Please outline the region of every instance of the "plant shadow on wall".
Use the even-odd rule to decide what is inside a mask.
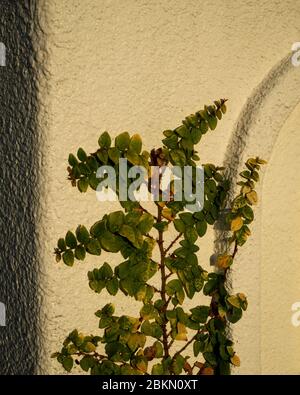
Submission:
[[[169,166],[183,168],[189,166],[192,170],[193,191],[196,185],[198,154],[194,147],[208,130],[214,130],[226,111],[225,99],[221,99],[185,119],[178,128],[164,132],[163,147],[148,152],[143,150],[140,135],[131,136],[126,132],[116,136],[114,147],[108,133],[104,132],[99,139],[99,147],[96,152],[89,155],[80,147],[76,157],[70,153],[68,172],[72,185],[77,186],[80,192],[85,192],[90,188],[96,191],[100,182],[98,170],[103,165],[112,167],[118,176],[120,172],[120,159],[126,159],[127,171],[136,165],[145,168],[150,180],[158,168],[158,200],[153,202],[155,215],[146,210],[139,201],[119,199],[123,210],[110,213],[97,221],[89,230],[83,225],[78,226],[75,233],[68,231],[65,237],[59,239],[55,251],[56,261],[62,260],[68,266],[73,266],[75,260],[84,260],[87,253],[99,256],[102,250],[112,253],[120,252],[125,260],[113,269],[107,262],[88,273],[89,286],[95,293],[101,293],[105,288],[112,297],[120,292],[141,302],[142,306],[138,317],[115,315],[114,304],[107,304],[95,313],[99,320],[99,328],[103,329],[102,336],[84,335],[75,329],[66,337],[61,351],[53,354],[66,371],[70,372],[75,364],[91,374],[121,375],[136,374],[168,374],[230,375],[231,365],[239,366],[240,361],[234,350],[227,326],[238,321],[247,307],[247,299],[243,293],[231,294],[227,287],[226,278],[238,250],[247,240],[250,233],[249,224],[255,219],[251,206],[257,203],[255,184],[259,179],[258,169],[266,162],[258,158],[247,159],[245,171],[241,171],[240,192],[232,201],[225,220],[228,228],[228,242],[224,251],[217,256],[215,270],[209,274],[198,264],[196,239],[204,237],[208,225],[212,226],[224,211],[231,182],[224,175],[224,168],[204,163],[204,202],[202,211],[186,211],[189,202],[185,198],[175,199],[174,182],[170,183],[169,199],[165,200],[161,185],[163,169]],[[183,310],[185,298],[193,299],[200,292],[211,298],[209,305],[197,305],[188,311]],[[165,236],[170,226],[174,226],[177,236],[169,245],[165,245]],[[151,284],[151,279],[158,271],[160,275],[160,288]],[[190,356],[186,354],[189,344],[193,346],[194,362],[190,362]],[[152,257],[155,247],[159,252],[160,259],[157,263]],[[114,191],[120,199],[120,181]],[[127,178],[128,188],[134,180]],[[149,194],[152,188],[148,182]],[[174,247],[178,241],[180,248]]]

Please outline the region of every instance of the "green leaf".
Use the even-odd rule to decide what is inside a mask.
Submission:
[[[114,147],[110,148],[109,147],[108,153],[108,157],[116,164],[118,163],[120,156],[120,150],[118,148]]]
[[[253,221],[254,217],[254,214],[252,208],[249,206],[247,205],[243,207],[242,213],[244,217],[245,218],[250,221]]]
[[[89,181],[87,177],[84,177],[79,179],[77,184],[78,188],[79,191],[83,193],[87,191],[89,185]]]
[[[158,223],[154,223],[153,227],[157,229],[158,231],[162,232],[166,232],[168,229],[168,222],[166,221],[162,221]]]
[[[242,315],[242,309],[240,309],[233,307],[232,311],[227,312],[226,316],[229,322],[234,323],[235,323],[241,319]]]
[[[144,334],[140,333],[133,333],[135,334],[131,334],[127,344],[131,351],[135,352],[138,348],[143,347],[144,347],[146,341],[146,337]]]
[[[197,292],[200,292],[203,286],[204,282],[203,278],[202,277],[198,277],[194,279],[194,283],[195,289]]]
[[[110,148],[111,142],[111,138],[109,134],[105,130],[100,136],[98,140],[98,143],[101,148],[106,148],[106,149]]]
[[[65,240],[64,238],[60,238],[57,243],[58,248],[62,251],[65,251],[66,249],[66,245]]]
[[[204,296],[205,295],[209,295],[217,288],[218,284],[218,280],[215,278],[211,279],[209,279],[209,280],[205,285],[203,289]]]
[[[183,149],[187,150],[192,151],[194,147],[193,141],[192,141],[191,137],[187,138],[183,138],[181,141],[181,145]]]
[[[104,262],[104,263],[100,269],[99,270],[100,278],[103,279],[109,279],[113,277],[113,271],[109,264],[106,262]]]
[[[175,229],[180,233],[184,233],[185,231],[185,226],[184,222],[180,219],[176,219],[173,221]]]
[[[217,124],[217,117],[215,116],[211,116],[211,114],[208,118],[208,124],[211,130],[214,130],[216,128]]]
[[[193,346],[193,352],[195,357],[197,357],[201,350],[202,352],[203,350],[202,343],[199,341],[194,341]]]
[[[193,128],[191,133],[191,137],[194,144],[198,144],[200,142],[202,135],[201,130],[198,128]]]
[[[134,229],[131,226],[127,225],[124,224],[121,228],[119,232],[119,234],[127,239],[132,243],[135,244],[136,240],[136,237]]]
[[[246,179],[250,179],[251,177],[251,172],[247,170],[243,171],[240,173],[240,176]]]
[[[142,149],[142,140],[139,134],[135,134],[131,137],[129,147],[130,150],[135,152],[136,154],[140,154],[140,153]]]
[[[67,357],[63,357],[62,364],[62,365],[67,372],[70,372],[72,370],[73,364],[73,358],[70,356],[65,356]]]
[[[102,219],[101,221],[97,221],[95,224],[94,223],[90,229],[90,231],[91,235],[97,238],[101,236],[106,230],[105,222]]]
[[[150,336],[156,338],[161,338],[163,332],[162,331],[162,327],[161,329],[160,325],[155,322],[151,323],[147,320],[145,321],[144,321],[141,327],[141,332],[147,336]]]
[[[108,162],[108,153],[106,149],[102,148],[97,151],[97,156],[100,161],[105,164],[109,163]]]
[[[70,231],[68,231],[65,238],[66,244],[67,246],[71,248],[75,248],[77,244],[77,241],[75,235]]]
[[[170,151],[170,154],[171,160],[174,165],[183,166],[186,164],[186,158],[185,153],[181,150],[177,149],[173,149],[175,150]]]
[[[118,279],[115,277],[111,278],[113,279],[108,280],[106,284],[106,288],[109,294],[114,296],[115,295],[117,294],[118,290]]]
[[[80,367],[86,372],[93,366],[94,362],[93,358],[89,356],[84,356],[80,361]]]
[[[234,210],[237,210],[243,207],[247,204],[247,202],[243,195],[240,195],[236,197],[233,202],[232,206]]]
[[[77,164],[78,166],[78,161],[77,159],[74,155],[70,153],[68,158],[68,162],[70,166],[75,167]]]
[[[121,211],[115,211],[117,212],[112,212],[112,213],[108,215],[108,226],[110,231],[114,233],[119,231],[121,228],[124,222],[124,213]]]
[[[81,243],[86,244],[89,240],[89,233],[85,226],[83,225],[79,225],[76,230],[76,234],[77,240]]]
[[[159,341],[155,341],[155,344],[154,342],[153,346],[155,349],[155,357],[157,358],[161,358],[163,357],[163,353],[164,351],[162,343]]]
[[[97,178],[95,173],[91,173],[89,176],[89,183],[90,187],[94,190],[96,190],[99,184],[100,180]]]
[[[174,279],[174,280],[169,281],[166,286],[166,291],[169,296],[171,296],[175,294],[176,292],[181,290],[182,289],[182,285],[180,281],[178,279]]]
[[[123,151],[129,147],[130,141],[130,137],[128,133],[129,132],[123,132],[115,138],[115,146],[121,151]]]
[[[184,235],[186,240],[193,244],[195,243],[198,237],[198,235],[194,227],[187,227]]]
[[[91,280],[93,281],[89,281],[89,286],[94,292],[99,293],[105,288],[105,281],[103,280]]]
[[[209,306],[198,306],[189,310],[192,312],[191,318],[193,321],[204,324],[205,323],[206,323],[209,313],[210,309]]]
[[[91,170],[96,172],[98,168],[98,163],[95,157],[93,156],[89,156],[86,161],[86,162],[88,166]]]
[[[182,125],[178,127],[175,129],[176,135],[177,133],[180,137],[184,138],[188,138],[189,137],[189,133],[188,128],[184,125]]]
[[[163,144],[167,147],[171,149],[176,149],[177,147],[178,142],[178,138],[175,134],[162,140]]]
[[[205,234],[207,230],[207,225],[206,221],[200,221],[196,223],[196,229],[199,236],[199,237],[203,237]]]
[[[142,356],[135,356],[132,360],[132,362],[133,366],[134,366],[142,372],[145,373],[147,372],[148,362],[146,358]]]
[[[155,307],[151,304],[145,304],[142,308],[140,312],[141,317],[145,320],[155,319],[158,315],[158,313]]]
[[[175,295],[181,305],[183,303],[185,296],[183,289],[182,283],[177,279],[175,279],[170,281],[169,281],[166,286],[166,293],[170,296],[171,296]]]
[[[75,249],[75,255],[76,259],[80,260],[84,260],[86,255],[86,251],[84,247],[82,245],[78,245]]]
[[[203,135],[204,134],[208,131],[208,123],[204,120],[202,120],[200,124],[200,128]]]
[[[102,248],[106,251],[115,253],[119,251],[120,251],[122,245],[122,241],[119,236],[115,235],[112,233],[108,231],[105,231],[100,237],[100,241]]]
[[[87,252],[93,255],[100,255],[101,253],[101,247],[99,241],[96,239],[91,239],[88,243],[86,247],[87,247]]]
[[[74,260],[74,255],[72,251],[71,250],[67,250],[67,251],[63,253],[62,258],[63,258],[63,262],[68,266],[73,266]]]
[[[134,211],[128,213],[125,218],[125,224],[134,227],[138,224],[142,214],[140,212]]]
[[[77,152],[77,156],[80,161],[82,162],[86,161],[87,157],[87,155],[85,151],[81,148],[79,148]]]
[[[186,225],[191,226],[194,224],[194,219],[192,214],[188,212],[183,212],[185,213],[180,213],[179,216],[180,218]]]
[[[216,366],[217,364],[217,362],[215,354],[212,352],[204,352],[203,355],[204,359],[212,366]]]
[[[173,359],[171,367],[174,374],[176,375],[180,375],[181,371],[182,372],[184,364],[185,364],[185,358],[179,354]]]
[[[152,215],[148,213],[143,213],[140,219],[138,226],[138,228],[143,235],[147,234],[152,228],[154,223],[154,219]]]
[[[95,351],[96,347],[92,342],[88,341],[89,342],[84,343],[81,347],[82,350],[87,353],[90,353]]]
[[[162,364],[156,364],[154,365],[153,365],[151,374],[154,375],[164,375],[164,369]]]
[[[256,182],[260,181],[259,180],[259,173],[256,171],[252,171],[251,174],[251,179],[252,179]]]

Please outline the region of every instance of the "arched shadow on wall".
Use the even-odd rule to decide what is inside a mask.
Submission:
[[[293,66],[291,60],[291,52],[274,66],[255,89],[247,100],[236,122],[228,145],[225,154],[223,163],[226,168],[226,175],[232,182],[228,200],[229,202],[236,192],[236,181],[245,161],[248,157],[257,155],[267,160],[271,157],[279,133],[286,120],[300,101],[300,89],[295,88],[300,86],[300,67]],[[260,233],[261,205],[255,209],[255,221],[253,235],[251,239],[251,251],[246,243],[240,258],[238,257],[239,263],[251,261],[251,253],[253,249],[259,252],[261,235]],[[254,318],[256,321],[252,328],[248,328],[247,332],[253,330],[255,334],[251,335],[246,346],[248,358],[255,358],[259,373],[261,364],[259,356],[253,356],[254,343],[260,346],[259,332],[260,316],[248,318],[248,326]],[[221,253],[226,249],[228,236],[228,232],[222,228],[221,224],[215,224],[215,253]],[[260,259],[256,264],[254,279],[250,279],[254,294],[259,298],[260,292],[259,271]],[[229,275],[228,287],[232,288],[233,275]],[[262,189],[263,176],[257,188],[259,195]],[[244,365],[245,374],[248,368]]]

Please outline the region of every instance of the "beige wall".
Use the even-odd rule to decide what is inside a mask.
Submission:
[[[288,61],[282,61],[288,54],[293,42],[299,41],[300,2],[295,0],[273,1],[204,1],[124,0],[120,1],[96,0],[43,0],[48,14],[45,28],[48,39],[48,92],[44,96],[46,125],[45,140],[45,201],[41,226],[41,241],[43,249],[46,324],[45,341],[46,357],[42,363],[44,372],[61,372],[59,365],[47,357],[51,352],[56,351],[67,332],[76,327],[86,332],[93,331],[98,326],[94,312],[112,298],[104,293],[100,297],[88,289],[86,272],[103,262],[105,254],[98,258],[89,257],[87,261],[70,268],[55,264],[52,252],[58,237],[81,223],[90,225],[107,212],[118,206],[110,203],[99,205],[93,192],[80,195],[66,180],[66,162],[68,154],[81,146],[90,151],[95,149],[100,132],[107,130],[114,135],[122,131],[139,132],[143,138],[147,149],[160,144],[161,131],[178,125],[185,116],[212,100],[222,97],[229,98],[228,113],[215,132],[208,134],[200,145],[201,161],[222,164],[228,154],[236,155],[235,144],[243,150],[236,159],[238,169],[240,160],[250,155],[258,154],[270,160],[262,189],[263,199],[253,231],[254,235],[248,246],[239,255],[240,262],[233,274],[234,287],[248,294],[250,306],[245,318],[233,331],[243,366],[235,373],[286,372],[300,372],[297,347],[299,343],[300,328],[292,328],[290,322],[290,305],[297,300],[297,280],[300,274],[296,229],[289,238],[291,227],[300,230],[295,212],[299,206],[295,194],[294,181],[298,185],[296,168],[290,169],[288,178],[284,169],[288,162],[299,166],[296,127],[300,112],[296,109],[283,128],[283,123],[300,99],[300,68],[293,68]],[[212,229],[199,254],[202,265],[207,267],[213,248],[214,233]],[[240,115],[247,104],[252,115],[251,125],[243,143],[243,128],[239,127]],[[120,312],[135,314],[138,304],[120,298]],[[278,299],[277,286],[282,290],[285,284],[287,288],[277,308],[272,301]],[[293,357],[282,357],[282,348],[286,343]],[[286,196],[291,194],[295,197],[287,205]],[[108,261],[117,264],[119,258],[115,256]],[[283,194],[278,192],[282,185],[287,186]],[[275,274],[284,267],[285,275]],[[270,237],[270,228],[275,233],[274,238]],[[276,273],[272,264],[276,257]],[[280,208],[285,206],[288,215]],[[260,110],[254,109],[257,102]],[[282,183],[277,177],[279,171]],[[278,247],[282,239],[282,248]]]
[[[300,270],[299,266],[300,260],[300,228],[299,224],[300,216],[300,162],[299,158],[300,136],[299,132],[300,118],[300,105],[298,105],[287,120],[282,129],[273,151],[265,177],[263,189],[263,198],[261,268],[261,341],[262,371],[267,374],[279,372],[285,374],[300,374],[300,328],[292,326],[291,319],[292,313],[291,308],[292,304],[300,301]]]

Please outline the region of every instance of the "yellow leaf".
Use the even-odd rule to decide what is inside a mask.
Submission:
[[[218,313],[221,318],[224,318],[226,316],[226,312],[220,304],[218,307]]]
[[[217,265],[219,268],[224,269],[228,268],[232,263],[232,256],[230,255],[219,255],[217,259]]]
[[[258,164],[266,164],[269,163],[265,160],[257,157],[256,160]]]
[[[245,301],[247,300],[245,294],[241,293],[238,293],[237,296],[238,296],[240,300]]]
[[[240,365],[240,359],[236,354],[232,357],[231,358],[231,363],[235,366],[239,367]]]
[[[234,232],[240,230],[243,225],[243,221],[241,217],[236,217],[236,218],[232,220],[231,225],[231,230],[234,231]]]
[[[228,297],[227,298],[228,303],[229,303],[233,306],[237,308],[238,308],[242,307],[240,306],[240,302],[239,298],[235,295],[232,295]]]
[[[171,221],[173,221],[174,217],[173,217],[171,209],[170,209],[166,207],[162,210],[162,216],[167,219]]]
[[[247,199],[249,203],[254,205],[257,204],[258,199],[256,191],[252,190],[252,191],[246,194],[246,199]]]
[[[134,165],[138,165],[140,164],[140,160],[139,156],[136,152],[128,150],[126,154],[126,157],[128,161]]]
[[[178,321],[177,328],[177,335],[175,336],[175,340],[179,340],[186,341],[187,339],[187,335],[186,337],[187,331],[185,325],[179,322]]]
[[[247,185],[245,185],[243,186],[241,191],[243,195],[247,194],[247,193],[251,192],[251,188]]]

